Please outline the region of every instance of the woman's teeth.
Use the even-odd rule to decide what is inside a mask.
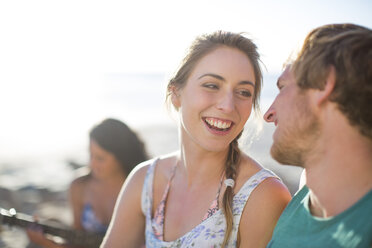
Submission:
[[[230,127],[232,123],[231,121],[224,121],[212,118],[207,118],[205,119],[208,124],[212,127],[220,129],[226,129]]]

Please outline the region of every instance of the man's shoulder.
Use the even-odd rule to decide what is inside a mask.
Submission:
[[[309,189],[305,184],[303,187],[299,188],[299,190],[294,194],[292,199],[288,205],[287,209],[289,206],[290,208],[290,205],[294,206],[303,205],[304,203],[305,198],[307,198],[309,194]]]
[[[308,208],[309,190],[305,185],[295,195],[284,211],[275,228],[272,239],[268,247],[358,247],[370,247],[364,245],[372,243],[371,231],[372,233],[372,224],[370,212],[372,201],[372,191],[368,194],[356,204],[349,209],[338,215],[331,217],[323,218],[312,216]]]

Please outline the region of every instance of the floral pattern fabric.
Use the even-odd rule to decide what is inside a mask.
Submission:
[[[154,217],[152,222],[154,235],[155,235],[157,239],[162,240],[163,240],[164,219],[165,215],[165,206],[171,182],[175,174],[176,169],[176,165],[172,170],[172,175],[168,182],[165,190],[163,194],[162,199],[160,202],[158,207],[155,212]]]
[[[159,239],[154,233],[152,225],[153,181],[156,164],[157,160],[154,160],[149,167],[145,179],[142,194],[142,210],[146,218],[146,226],[145,230],[146,240],[146,248],[187,248],[191,247],[204,248],[221,247],[223,242],[226,226],[225,218],[222,209],[218,210],[187,233],[173,241],[164,241]],[[246,181],[245,183],[239,191],[233,198],[233,229],[228,243],[226,247],[236,247],[237,237],[240,220],[244,207],[252,191],[263,181],[267,178],[272,177],[278,178],[274,173],[266,169],[262,169]]]

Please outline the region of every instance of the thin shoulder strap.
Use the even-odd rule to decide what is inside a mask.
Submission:
[[[243,210],[250,195],[257,186],[266,179],[272,177],[276,178],[281,179],[274,174],[274,173],[269,170],[263,169],[261,169],[261,170],[248,179],[239,191],[233,198],[233,228],[230,236],[235,238],[230,238],[229,242],[233,242],[233,240],[236,240],[238,233],[241,217]],[[229,245],[234,245],[231,243],[229,243]]]
[[[172,169],[171,176],[168,181],[165,189],[163,193],[162,198],[159,204],[156,209],[154,217],[155,218],[159,217],[164,220],[164,217],[165,205],[168,195],[172,180],[175,174],[177,164],[174,165]]]
[[[156,207],[152,221],[152,225],[154,234],[159,240],[163,240],[164,228],[165,208],[166,203],[169,191],[173,177],[174,177],[177,166],[177,164],[175,164],[172,169],[171,176],[168,181],[161,200],[157,207],[155,206]]]
[[[266,179],[272,177],[281,180],[276,174],[269,170],[265,169],[261,169],[261,170],[248,179],[237,194],[234,196],[233,201],[233,209],[234,221],[234,225],[238,226],[240,222],[240,220],[243,210],[250,195],[257,186]]]
[[[212,202],[209,208],[204,216],[202,220],[204,221],[210,217],[218,211],[220,207],[219,206],[219,202],[220,194],[225,173],[223,173],[221,177],[220,182],[217,193],[215,198]]]
[[[141,206],[143,214],[146,216],[149,214],[150,217],[151,215],[152,204],[153,192],[153,183],[154,173],[156,165],[158,158],[157,158],[150,164],[146,173],[141,198]]]

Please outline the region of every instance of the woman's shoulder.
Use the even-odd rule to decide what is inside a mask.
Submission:
[[[149,160],[143,162],[137,165],[132,171],[129,176],[130,179],[135,181],[140,180],[142,183],[150,167],[153,167],[155,175],[155,176],[160,175],[168,174],[173,165],[176,163],[177,157],[176,153],[171,153],[173,154],[168,154],[153,158]]]
[[[78,190],[82,190],[88,185],[92,178],[92,176],[89,170],[85,170],[83,171],[79,171],[79,172],[75,178],[71,181],[70,185],[70,189],[74,191]]]
[[[70,183],[70,187],[69,190],[72,203],[75,207],[75,209],[77,205],[81,205],[83,203],[88,191],[89,191],[90,183],[92,179],[92,177],[90,173],[86,173],[88,174],[81,175],[77,177]]]
[[[247,155],[243,155],[241,167],[239,172],[241,179],[243,183],[248,181],[251,177],[257,177],[261,180],[256,188],[252,194],[252,196],[255,195],[254,197],[258,198],[262,198],[263,200],[282,201],[287,202],[287,200],[291,198],[290,193],[288,189],[285,184],[281,181],[277,175],[264,167],[256,161]]]
[[[237,179],[237,185],[243,186],[250,178],[254,176],[264,168],[256,161],[249,156],[243,153],[242,152],[238,170]]]
[[[252,197],[256,199],[258,203],[257,202],[258,205],[265,204],[275,204],[279,206],[282,205],[287,205],[288,203],[291,199],[291,195],[288,189],[284,183],[281,180],[276,177],[267,177],[260,183],[252,194]]]
[[[244,187],[251,189],[249,196],[249,200],[246,203],[242,215],[239,228],[243,238],[242,239],[241,244],[244,246],[248,244],[255,246],[257,246],[254,237],[261,236],[263,241],[271,238],[268,236],[274,227],[277,220],[290,200],[291,196],[287,188],[277,176],[269,170],[266,169],[251,158],[247,157],[242,164],[244,168],[242,170],[245,177],[246,183],[250,187]],[[260,223],[252,226],[253,225],[250,223]]]
[[[162,156],[157,159],[156,166],[157,174],[160,174],[169,175],[173,169],[176,165],[179,158],[179,153],[177,152],[173,152],[175,153],[170,153]]]

